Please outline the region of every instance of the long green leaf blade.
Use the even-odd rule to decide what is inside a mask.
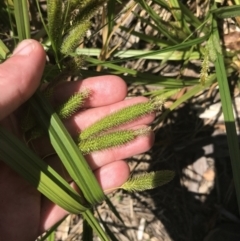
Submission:
[[[136,56],[143,53],[145,54],[145,57],[140,58],[143,59],[147,59],[162,60],[168,56],[169,56],[169,53],[161,53],[156,55],[155,52],[156,50],[119,50],[121,51],[117,51],[111,56],[115,57],[122,58],[124,62],[124,58],[128,58]],[[170,52],[171,56],[167,59],[170,60],[177,61],[181,60],[185,60],[187,57],[189,60],[198,59],[200,58],[200,53],[198,52],[191,52],[189,57],[188,51],[173,51],[175,52]],[[101,52],[101,49],[97,49],[93,48],[89,49],[85,48],[79,48],[75,50],[78,55],[97,56],[99,56]]]
[[[232,107],[232,102],[228,82],[227,75],[225,67],[223,55],[217,51],[216,52],[217,59],[214,63],[216,71],[217,78],[219,86],[220,95],[225,124],[229,151],[232,167],[234,181],[238,204],[239,211],[240,213],[240,174],[239,176],[240,170],[240,155],[238,138],[236,129],[235,120]],[[214,18],[213,23],[213,36],[216,40],[216,44],[220,43],[219,35],[218,30],[217,22]],[[216,9],[216,4],[214,5],[215,9]]]
[[[16,22],[18,33],[19,41],[30,38],[30,27],[29,18],[28,5],[28,1],[26,0],[14,0],[14,10],[15,14]]]
[[[104,200],[105,196],[96,179],[92,171],[88,165],[85,159],[77,146],[55,112],[51,109],[49,104],[41,97],[39,93],[36,93],[30,102],[41,125],[49,132],[49,136],[52,144],[56,152],[66,168],[75,183],[78,185],[87,201],[93,205],[98,203]]]
[[[222,18],[230,18],[240,16],[240,6],[233,5],[233,6],[222,7],[214,10],[213,9],[212,13],[217,16],[216,17],[224,19]]]
[[[19,140],[2,128],[0,128],[0,157],[4,162],[21,175],[29,182],[48,198],[61,207],[70,212],[77,214],[86,210],[87,208],[81,205],[82,200],[77,192],[73,190],[67,182],[49,166],[44,162],[37,156]]]
[[[103,241],[110,241],[110,240],[107,235],[102,228],[99,223],[94,216],[91,210],[89,209],[87,210],[85,210],[87,211],[83,213],[83,216],[84,218],[92,228],[98,235],[101,239]]]
[[[206,34],[205,36],[192,40],[191,40],[178,44],[168,47],[158,50],[137,55],[133,57],[129,57],[124,59],[124,61],[130,60],[143,58],[156,55],[165,53],[167,52],[178,51],[181,49],[185,49],[201,43],[208,39],[209,38],[209,34]],[[121,58],[120,60],[106,61],[101,64],[103,66],[110,65],[116,63],[123,62],[123,60]],[[90,57],[86,57],[86,61],[87,60],[90,62],[92,62],[88,60],[92,59]]]
[[[10,51],[9,50],[2,40],[0,38],[0,63],[1,61],[1,60],[5,60],[7,56],[7,55]]]

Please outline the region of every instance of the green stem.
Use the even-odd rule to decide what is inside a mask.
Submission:
[[[240,213],[240,174],[239,176],[240,170],[240,157],[239,146],[234,116],[232,106],[232,102],[228,82],[226,70],[225,68],[223,55],[217,51],[217,58],[214,64],[215,66],[219,88],[224,118],[226,130],[229,152],[231,160],[233,175],[239,211]],[[220,40],[218,30],[217,21],[213,18],[213,35],[215,35],[215,39],[217,39],[219,44]],[[214,9],[218,8],[217,7],[215,2]]]
[[[91,210],[89,209],[87,210],[82,214],[84,218],[92,228],[96,233],[97,231],[98,236],[100,237],[102,241],[110,241],[110,240],[107,235],[104,231],[99,223],[94,216]]]
[[[25,39],[29,39],[31,37],[30,32],[30,26],[29,17],[28,4],[27,0],[14,0],[14,10],[15,14],[16,22],[18,33],[19,41],[21,41]]]

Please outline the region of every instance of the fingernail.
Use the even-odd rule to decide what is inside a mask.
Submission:
[[[35,45],[33,41],[31,40],[25,40],[21,42],[14,51],[13,54],[13,56],[19,55],[23,56],[27,56],[30,55],[30,54],[33,50],[35,47]]]

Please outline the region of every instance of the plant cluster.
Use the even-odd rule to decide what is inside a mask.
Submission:
[[[198,18],[182,1],[170,0],[156,0],[152,1],[142,0],[130,0],[126,6],[122,8],[121,14],[116,15],[115,10],[118,5],[117,1],[93,0],[47,0],[47,19],[42,15],[39,1],[35,1],[43,26],[42,32],[48,33],[40,37],[51,61],[46,67],[43,78],[43,82],[48,82],[48,87],[42,92],[37,92],[29,102],[22,119],[22,126],[27,142],[44,134],[48,134],[52,145],[72,178],[84,194],[79,196],[59,175],[37,156],[25,145],[1,128],[0,150],[1,158],[9,165],[23,176],[42,193],[54,202],[72,213],[82,213],[84,218],[97,233],[102,240],[110,240],[89,209],[106,198],[84,159],[84,155],[116,146],[124,145],[133,140],[149,133],[151,129],[123,130],[114,130],[120,126],[133,120],[155,111],[163,105],[163,99],[170,97],[185,88],[186,92],[182,95],[160,115],[158,122],[162,121],[168,114],[180,105],[201,91],[217,83],[219,87],[225,121],[232,164],[239,205],[240,207],[240,179],[238,173],[240,156],[228,82],[228,77],[232,74],[240,73],[236,58],[236,51],[226,52],[220,43],[219,24],[219,19],[232,18],[239,23],[240,2],[236,0],[234,6],[227,6],[223,7],[215,1],[207,1],[206,6],[208,10],[204,16]],[[154,96],[151,100],[125,108],[98,121],[80,133],[77,141],[72,139],[62,123],[64,119],[69,118],[80,109],[91,94],[91,90],[86,90],[72,96],[64,103],[54,109],[50,105],[52,93],[56,84],[70,75],[98,75],[100,70],[112,74],[124,75],[126,82],[136,84],[146,84],[161,87],[154,91],[145,94]],[[13,43],[30,37],[30,25],[27,0],[17,0],[0,3],[1,8],[0,17],[9,19],[9,27],[12,33],[16,33],[17,28],[17,36],[13,36]],[[133,176],[120,188],[130,191],[140,191],[156,187],[165,183],[172,179],[175,174],[171,171],[159,171],[151,173],[145,173],[139,176]],[[159,61],[159,66],[163,67],[167,61],[182,62],[181,71],[177,77],[167,77],[160,74],[156,75],[126,67],[124,63],[133,60],[150,60]],[[90,49],[80,48],[86,32],[91,25],[90,19],[103,4],[102,19],[102,49]],[[121,42],[114,45],[110,44],[114,37],[119,32],[141,39],[151,49],[141,50],[121,50]],[[185,78],[182,73],[185,67],[192,60],[201,60],[201,68],[198,78]],[[131,26],[124,25],[132,14],[143,28],[151,28],[150,34],[146,34]],[[10,52],[4,41],[0,40],[0,60],[4,61]],[[165,20],[152,5],[169,13],[171,17]],[[84,65],[92,68],[96,67],[96,72],[80,68]],[[148,19],[134,10],[138,8],[147,15]],[[35,178],[41,175],[41,181]]]
[[[22,118],[22,128],[27,143],[43,135],[48,134],[55,150],[72,178],[76,183],[83,193],[83,195],[76,193],[57,173],[38,157],[25,145],[1,128],[1,146],[3,147],[7,144],[7,148],[1,149],[1,158],[9,165],[35,186],[41,192],[55,203],[72,213],[82,213],[83,217],[98,234],[102,240],[108,240],[108,238],[94,217],[90,209],[96,204],[104,200],[105,196],[100,188],[83,155],[93,152],[126,144],[142,135],[146,135],[150,132],[150,128],[131,130],[122,130],[114,131],[115,128],[132,121],[154,111],[163,105],[163,101],[158,98],[153,99],[144,103],[137,104],[118,111],[98,121],[80,133],[77,143],[74,142],[60,121],[69,118],[83,106],[84,102],[91,94],[91,90],[87,90],[73,95],[65,102],[53,109],[50,104],[55,85],[66,72],[70,70],[74,73],[80,68],[83,61],[82,56],[77,56],[74,52],[79,45],[86,31],[90,25],[90,19],[94,13],[105,1],[100,0],[98,1],[88,0],[80,1],[76,0],[66,1],[47,1],[48,17],[47,15],[48,23],[43,22],[51,44],[48,51],[49,55],[53,54],[59,73],[55,81],[50,82],[47,88],[42,92],[36,93],[25,108],[25,112]],[[139,191],[154,188],[171,180],[175,176],[172,171],[145,173],[136,177],[132,177],[120,188],[131,191]],[[17,27],[19,34],[19,40],[30,37],[29,24],[27,13],[27,1],[14,2]],[[41,176],[41,181],[37,180],[37,176]],[[0,49],[4,52],[7,48]],[[41,175],[37,175],[40,171]]]

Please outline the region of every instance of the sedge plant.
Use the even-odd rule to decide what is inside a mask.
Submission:
[[[238,207],[240,207],[240,182],[238,173],[240,169],[239,154],[236,127],[233,112],[231,94],[229,87],[229,77],[232,75],[238,76],[239,83],[239,49],[227,50],[220,36],[222,36],[220,23],[225,19],[230,19],[239,27],[239,16],[240,10],[239,1],[232,1],[233,6],[222,5],[224,2],[216,1],[206,1],[206,10],[203,15],[198,17],[184,2],[172,0],[168,1],[156,0],[152,2],[141,0],[129,1],[129,4],[122,9],[121,16],[116,15],[115,18],[110,13],[103,15],[103,22],[108,22],[108,19],[112,19],[113,23],[104,26],[106,32],[102,49],[92,49],[91,51],[81,48],[76,49],[78,54],[85,53],[89,55],[85,60],[91,68],[96,67],[96,71],[102,68],[107,69],[109,73],[124,75],[125,80],[130,84],[142,84],[156,87],[156,90],[145,93],[146,95],[161,96],[171,96],[175,89],[176,93],[183,88],[186,88],[186,92],[179,98],[159,117],[158,122],[162,121],[171,112],[184,102],[190,99],[194,96],[210,87],[219,86],[220,97],[225,120],[226,131],[228,142],[229,151],[232,163],[234,181],[236,188],[238,203]],[[161,74],[155,75],[147,73],[140,69],[127,68],[125,62],[134,60],[138,61],[145,60],[152,60],[159,61],[159,66],[164,68],[164,64],[169,60],[177,63],[181,62],[182,69],[176,78],[165,76]],[[124,42],[118,44],[118,48],[111,44],[110,38],[112,38],[116,32],[123,34],[123,36],[134,36],[150,47],[144,50],[133,49],[129,49],[122,51],[121,47],[125,49]],[[201,68],[197,77],[184,78],[184,69],[192,60],[199,61]],[[129,18],[129,9],[136,20],[142,26],[150,28],[150,34],[146,34],[143,29],[139,30],[125,23],[125,19]],[[167,20],[154,9],[161,9],[170,16]],[[134,11],[136,3],[141,10],[140,12]],[[83,74],[89,75],[89,71],[83,69]],[[108,4],[108,9],[112,7],[112,4]]]
[[[98,7],[102,5],[104,1],[95,1],[91,0],[81,1],[68,1],[66,2],[47,0],[48,14],[48,23],[44,25],[49,38],[50,44],[49,54],[54,56],[59,74],[54,83],[54,81],[49,84],[50,90],[45,93],[37,92],[28,103],[28,106],[22,120],[22,128],[25,133],[30,133],[30,137],[29,141],[45,133],[48,133],[51,143],[62,162],[72,178],[81,190],[82,194],[76,192],[50,167],[38,157],[34,153],[26,144],[22,143],[4,129],[0,128],[1,138],[0,157],[9,165],[40,191],[44,195],[57,204],[71,213],[81,213],[86,221],[98,235],[103,240],[109,240],[108,236],[103,230],[91,212],[91,208],[105,199],[105,196],[90,169],[83,155],[84,154],[116,146],[123,145],[140,136],[148,134],[149,129],[143,129],[131,131],[127,131],[107,132],[112,128],[133,120],[153,111],[157,108],[156,103],[152,101],[145,103],[146,107],[143,112],[142,104],[137,104],[127,109],[129,113],[123,110],[114,113],[111,117],[115,117],[110,121],[111,125],[106,125],[109,121],[101,120],[92,126],[98,126],[99,122],[101,127],[93,127],[99,130],[92,133],[86,129],[86,133],[89,132],[88,137],[83,139],[80,133],[79,143],[75,143],[66,130],[61,120],[68,118],[81,108],[84,101],[90,94],[92,90],[87,90],[79,94],[71,96],[69,100],[59,106],[54,110],[49,103],[51,96],[51,91],[60,78],[59,76],[63,77],[69,66],[67,58],[71,57],[71,62],[70,66],[74,66],[77,70],[82,59],[74,56],[74,51],[79,44],[90,25],[90,19]],[[19,41],[30,37],[30,33],[27,0],[14,1],[14,12],[17,24],[17,29]],[[134,181],[134,187],[130,188],[132,191],[143,190],[156,187],[158,180],[160,180],[161,173],[157,172],[149,175],[145,174],[135,180],[129,179],[129,186]],[[162,175],[163,180],[159,182],[159,186],[171,180],[174,175],[172,171],[170,176]],[[4,53],[8,52],[6,47],[1,43],[4,47],[1,52],[4,59]],[[115,140],[111,143],[101,141],[104,139]],[[121,122],[113,123],[121,116],[122,118]],[[127,185],[119,188],[128,189]],[[91,141],[93,139],[97,140],[95,144]],[[44,81],[50,76],[45,75]],[[99,146],[99,142],[106,144]],[[146,179],[146,186],[142,185]],[[15,161],[21,159],[21,162]],[[76,14],[72,13],[77,10]]]
[[[62,180],[59,189],[60,196],[52,190],[56,187],[56,183],[51,177],[55,176],[54,170],[48,167],[35,156],[30,149],[23,146],[7,133],[1,129],[2,144],[7,143],[15,148],[15,156],[10,156],[1,149],[1,157],[13,165],[12,168],[21,170],[22,175],[51,200],[73,213],[82,213],[86,220],[104,241],[109,239],[98,224],[89,210],[97,203],[106,198],[89,172],[83,155],[115,146],[124,145],[135,138],[148,134],[149,129],[129,131],[125,130],[114,131],[114,128],[141,116],[154,111],[162,105],[163,100],[176,93],[183,88],[187,87],[187,91],[161,114],[158,121],[162,121],[174,109],[200,92],[218,83],[226,126],[228,140],[239,207],[240,207],[239,153],[237,137],[231,103],[231,97],[227,79],[230,73],[240,70],[234,62],[237,54],[233,52],[227,53],[220,43],[218,19],[231,18],[238,21],[240,9],[236,0],[234,6],[219,6],[214,0],[207,3],[210,10],[200,20],[183,2],[172,0],[168,1],[156,0],[151,2],[171,15],[171,21],[167,21],[156,12],[148,1],[140,0],[130,0],[126,7],[122,8],[121,14],[115,16],[114,11],[117,3],[91,0],[52,1],[47,0],[48,10],[47,23],[41,13],[38,0],[36,1],[45,31],[48,37],[43,42],[49,56],[54,58],[55,66],[47,66],[42,80],[49,83],[50,89],[49,94],[37,93],[29,104],[29,108],[23,117],[23,126],[28,142],[41,135],[49,133],[52,144],[69,173],[83,192],[81,197],[76,193]],[[124,79],[130,84],[142,84],[151,85],[158,88],[153,91],[144,93],[155,97],[143,105],[129,107],[98,121],[80,134],[78,140],[72,140],[62,124],[61,120],[68,118],[76,111],[81,111],[82,104],[91,94],[91,89],[76,101],[76,107],[72,107],[74,97],[54,110],[45,99],[51,100],[51,88],[60,81],[68,76],[70,71],[76,75],[80,72],[83,77],[91,75],[100,75],[99,70],[112,74],[124,75]],[[169,60],[183,63],[181,73],[177,78],[151,74],[124,66],[125,62],[134,60],[158,60],[161,67]],[[104,2],[107,10],[102,15],[102,37],[103,45],[102,49],[85,49],[80,46],[86,31],[90,26],[90,19]],[[173,174],[170,170],[132,177],[121,188],[131,191],[138,191],[155,187],[173,179]],[[19,40],[30,37],[29,22],[27,15],[27,1],[14,1],[14,6],[8,4],[9,13],[15,7],[15,18],[19,19],[17,27]],[[111,39],[120,31],[141,39],[152,48],[145,50],[130,49],[122,51],[123,46],[119,43],[115,46],[111,45]],[[182,74],[185,67],[192,60],[201,60],[201,68],[198,78],[185,78]],[[157,35],[144,33],[126,25],[131,14],[144,26],[149,26]],[[4,43],[0,41],[0,60],[6,59],[9,52]],[[29,174],[24,166],[31,165],[30,169],[42,174],[43,178],[40,182],[34,176]],[[24,155],[21,168],[14,161],[14,157],[18,154]],[[150,21],[135,11],[136,6],[147,13]],[[97,191],[93,195],[85,183],[90,183]],[[91,68],[91,72],[86,69],[80,69],[83,65]],[[15,25],[11,24],[12,32],[16,33]],[[114,138],[115,145],[106,141]],[[74,162],[76,160],[81,160],[81,167]],[[43,116],[39,123],[37,116]],[[51,178],[51,185],[46,185]],[[64,147],[66,141],[69,148]],[[158,104],[153,106],[156,100]],[[78,172],[80,168],[84,172]],[[64,200],[64,205],[60,199]],[[210,67],[213,63],[214,68]]]
[[[230,3],[221,1],[205,1],[205,5],[206,11],[202,10],[203,16],[197,16],[186,4],[181,1],[169,0],[171,1],[155,0],[153,1],[137,0],[135,1],[129,1],[128,5],[122,9],[121,16],[112,17],[111,13],[107,14],[103,16],[106,23],[108,19],[113,19],[114,23],[109,24],[105,26],[105,32],[108,34],[102,49],[93,49],[87,52],[85,49],[78,48],[77,53],[87,53],[91,56],[86,57],[86,62],[88,62],[90,67],[103,68],[108,69],[108,73],[120,74],[124,75],[125,80],[130,84],[142,84],[151,86],[155,86],[157,90],[145,93],[146,95],[163,96],[171,96],[175,89],[176,92],[187,86],[186,92],[179,98],[159,117],[158,122],[162,121],[167,115],[181,104],[202,91],[212,86],[219,86],[219,90],[225,122],[229,151],[232,163],[233,176],[237,194],[238,206],[240,209],[240,182],[238,174],[240,170],[240,160],[235,121],[233,113],[231,94],[229,86],[229,77],[232,75],[237,76],[239,84],[239,48],[231,50],[226,50],[222,37],[221,28],[221,20],[230,19],[235,25],[239,27],[240,11],[239,1],[237,0]],[[168,60],[177,62],[182,61],[182,68],[177,78],[167,77],[161,74],[153,75],[140,70],[126,67],[125,62],[134,60],[152,60],[159,61],[159,65],[163,67]],[[144,43],[151,47],[145,50],[129,49],[122,51],[121,47],[124,48],[124,41],[118,45],[118,50],[111,46],[109,39],[118,31],[125,36],[133,36],[140,39]],[[193,60],[201,62],[201,69],[198,76],[194,78],[184,78],[184,70],[188,63]],[[151,28],[148,35],[142,29],[138,30],[123,21],[120,25],[121,20],[128,18],[130,8],[134,18],[141,26]],[[162,9],[169,18],[165,19],[154,9]],[[142,11],[133,11],[136,3]],[[108,4],[109,9],[113,4]],[[90,73],[86,70],[86,75]]]

